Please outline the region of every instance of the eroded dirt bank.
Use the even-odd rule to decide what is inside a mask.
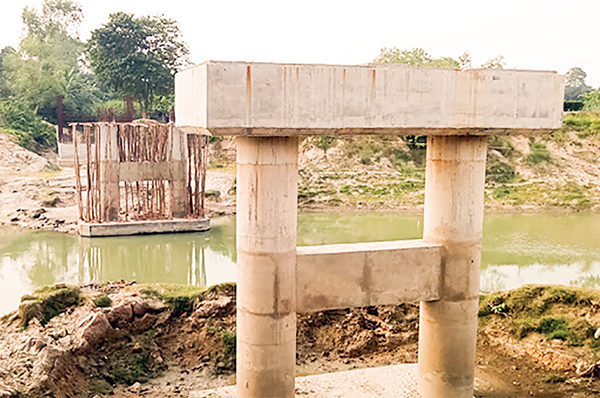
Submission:
[[[23,298],[20,309],[4,317],[0,324],[0,397],[80,397],[109,396],[185,397],[192,391],[235,383],[235,285],[229,284],[216,286],[206,290],[187,286],[167,285],[139,285],[120,282],[87,285],[80,288],[60,285],[43,289]],[[478,397],[596,397],[600,392],[599,336],[594,336],[600,323],[600,291],[547,286],[527,286],[513,291],[484,295],[481,300],[476,383]],[[417,361],[418,306],[413,304],[396,305],[329,311],[298,315],[297,376]]]

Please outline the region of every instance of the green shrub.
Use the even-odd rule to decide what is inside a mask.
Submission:
[[[548,340],[557,339],[565,341],[568,337],[570,333],[569,334],[568,326],[566,320],[562,317],[557,318],[551,317],[543,317],[540,321],[535,330],[536,332],[547,335]]]
[[[96,307],[102,308],[104,307],[108,307],[112,306],[112,301],[108,295],[104,293],[100,294],[99,294],[93,298],[93,301]]]
[[[584,106],[584,101],[576,101],[570,100],[564,102],[563,110],[566,112],[575,111],[579,111],[583,110]]]
[[[508,163],[496,157],[490,157],[486,164],[486,182],[490,183],[511,183],[516,179],[517,175],[515,167]]]
[[[488,138],[488,149],[495,150],[501,153],[504,157],[508,158],[508,157],[512,156],[515,150],[514,146],[512,142],[512,138],[509,136],[490,135]]]
[[[336,137],[328,136],[318,136],[315,140],[314,142],[316,147],[317,147],[325,151],[334,146],[336,145],[337,139]]]
[[[577,132],[580,138],[584,138],[588,136],[596,136],[600,131],[600,114],[596,112],[579,112],[575,113],[565,113],[563,119],[563,131],[573,131]]]
[[[56,145],[56,134],[55,130],[52,126],[47,124],[28,107],[16,101],[7,99],[0,101],[0,127],[3,132],[13,135],[17,138],[18,144],[25,148],[35,151],[39,151],[48,148],[54,148]]]
[[[551,155],[545,144],[537,142],[531,142],[530,147],[531,151],[525,158],[525,162],[530,165],[535,165],[539,164],[543,162],[551,162]]]
[[[586,93],[583,94],[583,102],[584,104],[583,109],[587,111],[592,111],[599,110],[600,108],[600,91],[598,90],[593,90],[593,91]]]

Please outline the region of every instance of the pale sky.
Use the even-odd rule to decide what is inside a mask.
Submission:
[[[600,13],[600,0],[393,0],[326,0],[278,1],[256,0],[80,0],[85,18],[81,28],[82,39],[89,39],[89,32],[107,22],[109,13],[123,11],[141,16],[162,14],[177,21],[191,50],[191,60],[195,63],[212,60],[301,63],[356,64],[371,62],[383,47],[397,47],[403,49],[421,47],[433,56],[457,57],[466,51],[471,54],[474,67],[499,55],[504,55],[508,68],[554,70],[564,74],[570,67],[578,66],[588,73],[587,84],[595,88],[600,87],[600,52],[598,48],[598,20]],[[0,46],[17,45],[23,33],[20,15],[24,6],[40,7],[42,0],[0,0]]]

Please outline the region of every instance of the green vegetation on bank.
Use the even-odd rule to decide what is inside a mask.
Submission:
[[[574,347],[587,347],[597,351],[600,347],[600,340],[593,337],[598,326],[590,323],[585,315],[587,313],[595,313],[600,302],[600,290],[561,286],[528,285],[512,290],[480,295],[479,308],[479,314],[480,322],[484,325],[494,317],[506,317],[510,319],[516,338],[522,339],[533,333],[545,335],[548,340],[558,339]]]
[[[80,289],[75,286],[58,285],[56,286],[49,286],[35,291],[30,295],[23,296],[19,308],[19,312],[22,327],[27,327],[30,321],[35,317],[43,325],[47,324],[52,318],[64,312],[69,308],[80,304],[82,297]]]
[[[391,136],[359,136],[354,137],[308,137],[301,144],[302,148],[313,146],[325,152],[324,158],[315,162],[306,162],[299,173],[301,177],[298,194],[299,204],[305,209],[333,206],[343,206],[367,209],[386,209],[417,206],[424,203],[426,136],[395,137]],[[582,183],[572,168],[575,164],[559,156],[553,155],[558,148],[575,148],[567,151],[576,159],[595,165],[600,156],[594,149],[595,143],[600,136],[600,112],[568,112],[564,114],[564,128],[549,135],[530,137],[528,141],[509,136],[489,136],[486,170],[486,204],[494,208],[501,208],[525,206],[542,209],[566,209],[578,211],[590,209],[600,206],[599,187],[591,183]]]
[[[577,132],[577,136],[581,139],[589,137],[598,137],[600,130],[600,113],[596,112],[568,112],[564,114],[563,121],[563,127],[562,132],[566,132],[573,131]]]
[[[142,293],[151,296],[156,297],[165,302],[172,311],[175,316],[179,316],[186,313],[190,314],[197,303],[204,300],[208,297],[215,295],[222,291],[235,291],[235,284],[231,283],[225,283],[212,286],[207,288],[189,285],[167,284],[154,284],[142,285],[138,287]]]
[[[0,131],[15,136],[18,144],[23,147],[33,151],[37,151],[43,148],[51,148],[55,146],[56,142],[56,134],[54,128],[50,125],[46,123],[29,108],[21,103],[10,99],[0,100]]]

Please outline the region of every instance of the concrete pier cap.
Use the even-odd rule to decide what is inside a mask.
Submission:
[[[311,65],[209,61],[176,74],[176,123],[183,132],[237,136],[237,248],[238,254],[237,397],[294,397],[295,335],[295,313],[299,310],[313,311],[359,305],[383,305],[419,300],[421,304],[418,376],[419,393],[423,398],[473,397],[481,247],[487,134],[543,134],[562,128],[564,77],[554,72],[521,70],[422,68],[391,64],[349,65]],[[358,244],[296,249],[297,191],[297,135],[345,136],[354,134],[424,135],[428,136],[423,239],[399,243]]]
[[[207,129],[212,135],[273,136],[374,134],[469,135],[547,133],[562,127],[564,77],[554,72],[518,70],[478,69],[462,70],[447,68],[414,67],[396,64],[345,65],[313,65],[209,61],[177,73],[175,82],[177,126]]]

